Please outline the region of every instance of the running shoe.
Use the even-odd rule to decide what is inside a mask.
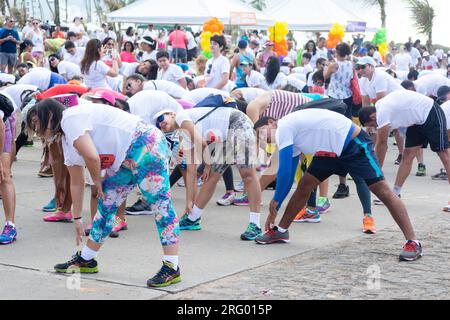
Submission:
[[[17,231],[15,227],[11,225],[7,224],[6,223],[2,233],[0,235],[0,245],[7,245],[13,243],[15,240],[16,242],[17,235]]]
[[[336,192],[333,196],[334,199],[343,199],[347,197],[349,197],[349,186],[348,186],[344,184],[340,184]]]
[[[162,267],[155,276],[147,281],[147,286],[150,287],[165,287],[173,284],[181,282],[180,269],[178,266],[177,270],[175,270],[170,262],[164,261],[163,260],[163,265]]]
[[[72,259],[67,262],[55,265],[54,270],[58,273],[98,273],[98,267],[97,260],[93,259],[89,261],[84,260],[81,256],[81,252],[79,250],[72,258]]]
[[[450,201],[449,204],[443,208],[443,211],[446,212],[450,212]]]
[[[395,161],[395,165],[400,165],[402,160],[402,154],[401,155],[400,153]]]
[[[319,213],[317,209],[314,211],[312,211],[308,209],[304,210],[306,211],[303,215],[299,217],[299,215],[295,218],[294,222],[301,223],[320,223],[321,221],[320,213]],[[302,209],[301,213],[303,211]]]
[[[266,187],[266,190],[271,190],[269,189],[276,190],[276,180],[270,184]]]
[[[422,257],[422,247],[420,243],[418,245],[416,242],[409,240],[405,245],[399,257],[400,261],[413,261],[417,260]]]
[[[92,224],[89,224],[85,229],[85,236],[89,236],[90,234],[90,232],[92,228]]]
[[[197,187],[201,187],[203,185],[203,181],[201,177],[200,176],[197,180]]]
[[[178,182],[177,181],[177,185],[180,187],[185,187],[185,182],[182,180]]]
[[[248,206],[249,204],[249,202],[247,194],[244,193],[241,197],[236,197],[233,203],[236,206]]]
[[[255,242],[259,244],[266,245],[276,243],[288,243],[290,242],[289,237],[289,230],[284,233],[280,232],[277,227],[274,227],[274,228],[270,230],[266,233],[259,236],[255,238]]]
[[[374,221],[373,217],[366,215],[365,215],[363,219],[363,233],[370,234],[376,234],[377,231],[376,230]]]
[[[436,174],[437,175],[432,176],[432,180],[443,180],[447,181],[448,179],[448,177],[446,172],[443,168],[442,170],[441,168],[440,173]]]
[[[201,218],[200,218],[195,221],[190,220],[188,217],[188,215],[184,215],[179,222],[180,230],[187,230],[192,231],[201,230]]]
[[[153,213],[149,205],[144,202],[143,200],[139,199],[138,201],[131,206],[126,208],[124,212],[128,215],[152,215]]]
[[[246,241],[251,241],[255,240],[258,236],[262,235],[262,231],[260,227],[253,223],[249,223],[249,224],[246,230],[242,235],[241,233],[241,240]]]
[[[38,176],[41,177],[45,178],[49,177],[53,177],[53,172],[51,166],[46,166],[42,168],[40,172],[39,170]]]
[[[331,205],[328,198],[324,197],[320,197],[318,200],[317,207],[318,212],[321,214],[327,213],[330,210],[331,206]]]
[[[234,188],[236,192],[244,192],[244,182],[242,181],[240,181],[238,185]]]
[[[127,224],[126,220],[122,220],[120,217],[116,216],[114,226],[112,230],[112,232],[116,232],[128,230],[127,225]]]
[[[376,198],[373,200],[373,204],[375,205],[384,206],[384,203],[380,200]]]
[[[220,206],[228,206],[233,205],[233,203],[236,198],[236,194],[234,193],[226,193],[222,198],[216,201],[216,203]]]
[[[265,168],[266,170],[268,166],[266,165],[261,165],[257,167],[256,170],[257,172],[261,172],[265,170]]]
[[[426,176],[426,165],[424,164],[419,164],[418,166],[418,170],[416,174],[416,176],[421,177]]]
[[[24,145],[24,147],[33,147],[34,143],[33,141],[26,141]]]
[[[71,211],[67,212],[67,213],[60,211],[57,212],[44,216],[43,220],[46,222],[72,222],[73,216]]]
[[[42,211],[45,212],[55,212],[56,210],[55,199],[52,199],[48,204],[42,207]]]

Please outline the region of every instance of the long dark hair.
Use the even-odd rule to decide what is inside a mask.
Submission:
[[[83,58],[81,61],[81,72],[84,74],[88,74],[91,64],[100,60],[101,59],[99,51],[100,50],[102,49],[102,44],[100,40],[96,39],[93,39],[89,40],[86,46],[85,53]]]
[[[61,121],[63,116],[63,112],[65,109],[63,105],[54,99],[45,99],[35,105],[28,111],[26,121],[27,127],[36,133],[40,137],[44,136],[46,130],[49,122],[51,120],[50,127],[55,133],[63,133],[61,126]],[[32,121],[34,116],[38,117],[40,124],[39,130],[37,131]]]
[[[25,39],[21,44],[20,42],[19,51],[19,57],[22,54],[27,47],[31,46],[33,47],[34,45],[32,41],[28,39]]]
[[[268,59],[268,60],[266,64],[265,77],[268,84],[271,85],[274,83],[276,78],[280,71],[280,63],[278,58],[274,56],[273,56]]]
[[[159,67],[156,61],[155,61],[151,59],[150,60],[146,60],[150,63],[150,70],[148,74],[147,75],[147,80],[156,80],[157,78],[158,71]]]
[[[51,71],[55,73],[59,73],[57,67],[53,67],[51,64],[50,60],[53,58],[55,58],[59,60],[61,60],[59,56],[56,54],[53,54],[49,55],[48,59],[49,63],[49,67]]]
[[[133,33],[130,32],[133,30],[133,27],[129,26],[131,27],[128,27],[126,31],[126,35],[131,36],[133,36]]]
[[[309,40],[306,44],[305,47],[305,49],[308,53],[309,51],[309,44],[311,44],[312,42],[313,46],[313,51],[312,55],[314,56],[316,54],[317,50],[317,48],[315,42],[313,40]]]
[[[127,52],[126,48],[127,44],[130,44],[131,46],[131,52],[134,52],[135,48],[134,44],[130,41],[128,41],[124,43],[123,47],[123,51]]]

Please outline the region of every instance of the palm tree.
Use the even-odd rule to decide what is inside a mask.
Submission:
[[[251,0],[245,1],[247,0],[241,0],[242,2],[250,4],[251,6],[257,10],[262,11],[267,7],[266,1],[264,0]]]
[[[382,28],[386,28],[386,20],[387,16],[386,11],[386,7],[387,1],[385,0],[362,0],[365,2],[369,5],[371,6],[375,6],[379,7],[382,25]]]
[[[59,0],[54,0],[54,8],[55,12],[54,21],[55,25],[60,25],[61,22],[60,17],[60,9]]]
[[[416,29],[421,33],[428,36],[427,46],[430,51],[432,46],[433,28],[434,19],[436,16],[434,9],[427,0],[406,0],[409,5],[409,9],[411,10],[411,18],[414,19]]]

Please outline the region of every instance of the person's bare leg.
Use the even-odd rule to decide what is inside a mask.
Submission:
[[[416,158],[417,158],[419,164],[424,164],[424,155],[423,148],[420,148],[420,149],[417,154]]]
[[[212,197],[215,191],[216,187],[217,184],[221,177],[221,174],[216,172],[211,172],[208,179],[203,183],[202,187],[198,193],[196,197],[194,202],[196,206],[200,209],[204,209]]]
[[[404,155],[403,154],[405,147],[405,141],[404,137],[402,137],[399,130],[394,130],[394,137],[397,145],[398,151],[400,155]]]
[[[329,179],[328,179],[321,183],[320,183],[319,187],[320,197],[324,198],[328,198],[329,184]]]
[[[306,205],[310,195],[313,189],[317,187],[320,183],[320,181],[309,173],[306,173],[300,181],[297,187],[288,204],[284,214],[279,224],[280,227],[287,230],[301,209],[303,209]]]
[[[119,207],[118,209],[117,216],[123,221],[125,221],[125,214],[126,202],[123,202]]]
[[[66,178],[65,179],[65,194],[62,205],[61,211],[66,213],[70,211],[72,207],[72,201],[70,189],[70,175],[66,167],[64,167],[65,169]],[[57,206],[61,205],[57,203],[55,199],[55,206],[59,207]]]
[[[276,180],[276,174],[274,175],[263,175],[265,174],[261,175],[259,182],[260,183],[261,191],[262,192],[272,183]]]
[[[385,204],[393,218],[402,231],[404,235],[406,240],[417,240],[410,220],[405,206],[401,199],[396,196],[385,181],[381,181],[370,186],[369,185],[369,189]]]
[[[10,162],[11,162],[11,153],[4,153],[1,155],[1,159],[4,172],[4,178],[0,185],[2,195],[3,209],[4,207],[6,221],[11,221],[13,224],[15,219],[16,197],[15,189],[11,176],[10,178],[11,169],[10,171],[11,166]]]
[[[90,206],[91,221],[93,221],[98,209],[98,201],[97,197],[98,193],[97,194],[97,189],[95,186],[91,186]]]
[[[412,169],[412,166],[414,159],[421,148],[421,146],[410,148],[405,148],[403,155],[402,161],[398,170],[397,177],[396,176],[395,186],[399,187],[403,186],[407,178],[410,174]]]
[[[261,189],[255,168],[240,168],[239,171],[242,179],[243,179],[245,187],[248,197],[250,209],[251,212],[259,213],[261,205]]]

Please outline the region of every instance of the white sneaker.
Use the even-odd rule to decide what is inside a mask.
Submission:
[[[240,181],[238,185],[235,187],[235,191],[238,192],[243,192],[244,190],[244,182],[242,181]]]
[[[203,181],[202,178],[198,178],[197,183],[197,187],[201,187],[203,185]]]
[[[446,212],[450,212],[450,201],[449,204],[443,208],[443,211]]]
[[[226,193],[222,198],[216,201],[216,203],[220,206],[229,206],[233,204],[235,199],[236,199],[236,194],[234,193]]]

